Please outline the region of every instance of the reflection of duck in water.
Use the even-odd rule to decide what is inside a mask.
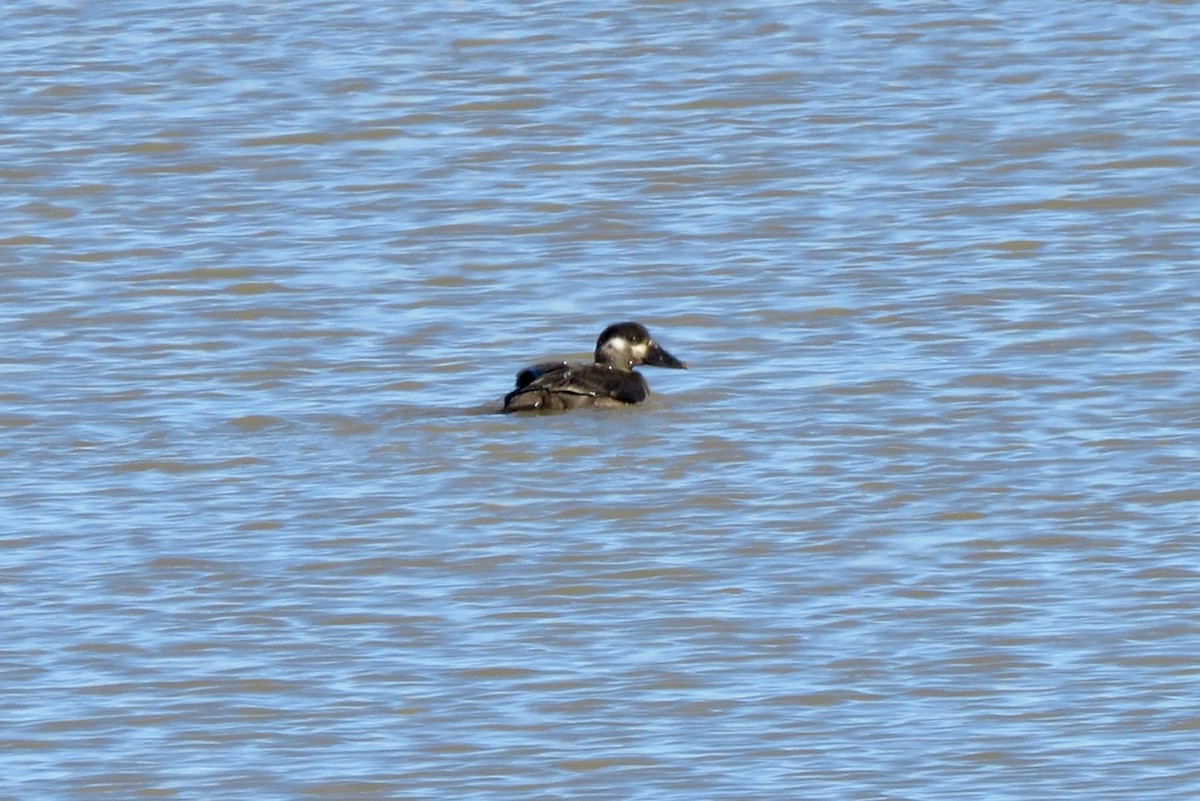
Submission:
[[[505,396],[503,412],[538,410],[564,410],[590,406],[615,407],[642,402],[649,396],[649,389],[645,379],[633,369],[637,364],[686,369],[687,365],[670,354],[654,341],[645,327],[635,321],[609,325],[597,339],[593,364],[558,362],[541,363],[521,370],[516,376],[516,388]]]

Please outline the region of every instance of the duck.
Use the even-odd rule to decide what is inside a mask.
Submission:
[[[620,322],[607,326],[597,338],[593,363],[545,362],[526,367],[516,374],[515,388],[504,397],[502,412],[547,411],[560,411],[586,407],[623,407],[644,402],[649,397],[649,388],[643,376],[632,368],[644,365],[686,370],[688,365],[672,355],[655,342],[645,326],[636,322]]]

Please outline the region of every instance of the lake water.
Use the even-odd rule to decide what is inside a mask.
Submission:
[[[658,3],[10,2],[0,12],[0,459],[0,678],[0,798],[769,799],[1191,799],[1200,794],[1200,10],[1191,3]],[[646,369],[652,401],[627,410],[528,417],[492,414],[519,368],[539,359],[587,357],[605,324],[639,319],[690,371]]]

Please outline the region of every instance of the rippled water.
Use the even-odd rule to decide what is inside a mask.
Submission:
[[[632,4],[78,3],[15,1],[0,10],[0,323],[7,343],[0,361],[0,598],[0,797],[172,798],[1185,799],[1200,793],[1200,565],[1200,306],[1199,13],[1190,4]],[[692,370],[645,372],[656,394],[644,408],[537,417],[491,415],[517,369],[536,359],[585,357],[604,324],[638,318]]]

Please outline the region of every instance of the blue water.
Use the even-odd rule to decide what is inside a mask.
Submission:
[[[745,8],[727,4],[174,4],[16,1],[0,12],[0,325],[6,344],[0,366],[0,666],[0,798],[923,799],[1190,799],[1199,792],[1200,490],[1200,328],[1197,12],[1185,4],[809,4]],[[587,357],[605,324],[637,318],[691,370],[645,370],[654,397],[640,408],[540,416],[494,415],[517,370],[537,360]]]

